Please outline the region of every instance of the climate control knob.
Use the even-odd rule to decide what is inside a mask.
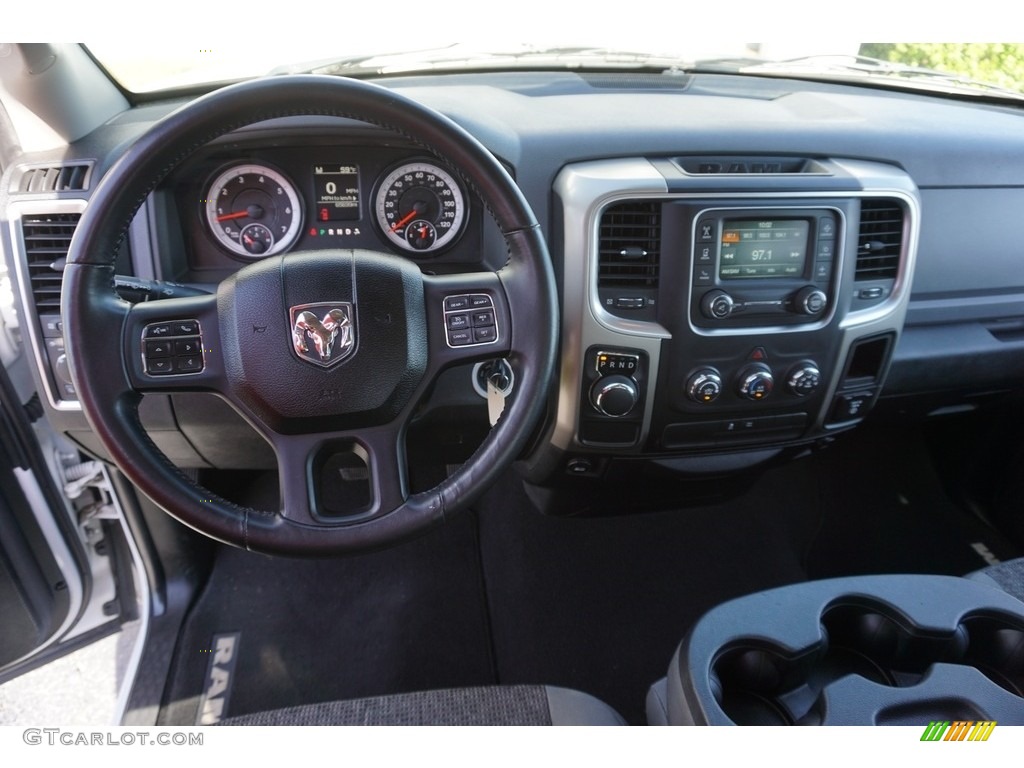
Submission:
[[[594,408],[604,415],[612,417],[620,417],[628,415],[639,401],[639,391],[635,380],[630,377],[622,375],[610,375],[598,379],[591,388],[590,395],[591,402]]]
[[[792,394],[802,397],[812,394],[821,384],[821,373],[815,363],[808,361],[797,364],[786,376],[786,387]]]
[[[735,306],[733,299],[725,291],[716,290],[709,292],[703,296],[701,303],[701,308],[704,315],[710,319],[723,319],[729,316],[732,312]]]
[[[696,371],[689,378],[686,386],[687,394],[691,400],[700,403],[710,403],[717,399],[722,391],[723,384],[720,374],[714,369],[709,368]]]
[[[758,401],[766,399],[772,392],[774,385],[774,380],[771,370],[767,365],[756,363],[743,368],[738,375],[738,385],[737,390],[739,395],[747,399]]]
[[[820,314],[826,308],[828,301],[826,294],[821,290],[813,286],[806,286],[795,294],[793,301],[794,303],[794,308],[797,313],[811,316]]]

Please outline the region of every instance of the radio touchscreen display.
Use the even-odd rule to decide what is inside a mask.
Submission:
[[[723,280],[751,278],[789,278],[798,279],[804,274],[808,251],[809,221],[805,219],[737,219],[723,221],[719,265],[719,278]]]

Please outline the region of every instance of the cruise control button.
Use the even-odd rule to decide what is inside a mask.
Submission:
[[[445,298],[444,303],[444,307],[446,311],[451,311],[465,309],[470,306],[470,296],[461,295],[459,296],[450,296]]]
[[[490,342],[494,341],[497,337],[496,329],[493,327],[482,327],[473,329],[473,334],[475,342],[480,343]]]
[[[447,327],[452,330],[457,330],[470,327],[469,314],[453,314],[446,317]]]
[[[451,346],[460,346],[474,343],[473,342],[473,332],[469,329],[463,330],[449,330],[447,335],[448,341]]]
[[[145,343],[145,354],[147,358],[151,358],[166,357],[171,355],[171,342],[159,340],[147,340]]]
[[[148,374],[155,375],[164,375],[172,372],[172,360],[169,358],[159,358],[146,361],[146,368]]]
[[[491,326],[495,324],[493,311],[488,310],[472,313],[472,322],[473,326]]]

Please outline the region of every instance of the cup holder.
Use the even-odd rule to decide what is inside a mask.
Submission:
[[[828,707],[826,690],[853,675],[892,693],[924,683],[950,669],[959,676],[970,666],[1004,690],[1024,699],[1024,619],[1000,614],[965,617],[953,631],[939,633],[916,626],[889,607],[860,598],[842,598],[831,603],[821,614],[821,640],[813,646],[793,652],[762,638],[736,639],[716,655],[711,667],[711,690],[721,710],[733,722],[743,725],[819,725],[825,722]],[[977,710],[957,704],[953,695],[946,703],[919,710],[946,713],[951,717],[970,716]]]
[[[975,667],[991,680],[1004,689],[1018,696],[1024,697],[1024,625],[1010,625],[1002,619],[984,616],[976,616],[964,620],[961,627],[965,629],[970,641],[963,662]]]

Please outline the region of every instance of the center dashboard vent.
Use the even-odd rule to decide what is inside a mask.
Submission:
[[[634,201],[612,205],[603,212],[600,222],[599,235],[599,262],[598,281],[599,287],[656,287],[658,282],[661,240],[661,202]]]
[[[895,278],[898,272],[904,228],[904,213],[900,203],[889,199],[867,199],[862,201],[858,242],[855,280],[860,281]]]
[[[59,314],[63,269],[73,235],[81,214],[63,214],[35,215],[21,217],[21,225],[31,289],[38,315]]]

